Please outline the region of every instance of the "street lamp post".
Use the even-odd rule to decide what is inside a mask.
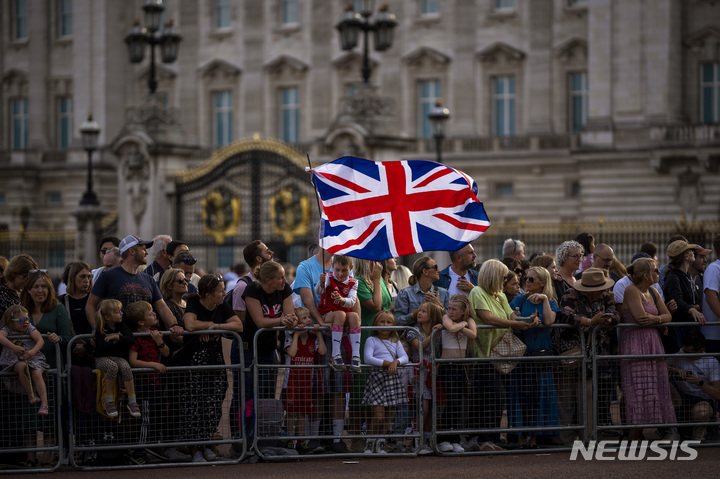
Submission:
[[[352,2],[347,5],[336,26],[340,36],[340,45],[342,50],[347,51],[351,50],[357,45],[360,32],[364,32],[363,45],[363,61],[361,71],[364,84],[369,84],[371,72],[369,57],[369,33],[374,32],[374,45],[376,51],[384,51],[391,47],[393,39],[393,29],[397,25],[396,16],[388,10],[387,4],[383,4],[379,10],[373,22],[369,20],[373,12],[374,0],[362,0],[357,2],[359,12],[354,11],[354,6]]]
[[[436,148],[437,162],[442,164],[442,142],[445,138],[445,125],[450,116],[450,112],[448,108],[442,106],[442,99],[436,99],[435,106],[431,108],[428,114],[428,118],[431,124],[433,135],[436,141]]]
[[[148,78],[148,86],[151,94],[155,93],[157,86],[155,60],[155,46],[160,44],[162,63],[173,63],[177,57],[179,44],[182,39],[180,35],[172,31],[173,20],[167,21],[161,34],[157,33],[160,28],[160,21],[165,8],[162,0],[146,0],[142,8],[144,11],[145,27],[140,27],[140,20],[136,19],[125,38],[131,63],[141,63],[144,58],[146,44],[150,45],[150,66]]]
[[[100,202],[97,196],[93,190],[92,171],[92,154],[97,148],[100,129],[98,123],[92,119],[92,113],[90,113],[87,120],[82,124],[80,129],[83,147],[86,151],[88,160],[87,177],[87,189],[84,193],[80,202],[80,206],[99,206]]]

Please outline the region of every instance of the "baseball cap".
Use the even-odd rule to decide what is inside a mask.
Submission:
[[[119,245],[119,249],[121,254],[129,249],[134,246],[140,245],[144,246],[149,247],[153,245],[153,241],[147,241],[141,240],[138,236],[134,235],[128,235],[121,241]]]

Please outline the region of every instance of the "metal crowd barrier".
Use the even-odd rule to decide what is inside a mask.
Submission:
[[[253,448],[260,458],[267,460],[285,460],[289,457],[310,454],[314,456],[349,456],[363,454],[367,440],[385,440],[385,453],[389,456],[415,456],[423,434],[422,423],[418,424],[414,415],[421,411],[422,399],[416,388],[413,398],[408,397],[407,408],[393,408],[393,412],[400,411],[415,424],[414,429],[409,426],[373,435],[367,429],[372,412],[370,407],[361,404],[367,376],[372,368],[363,362],[360,373],[342,372],[332,372],[327,364],[330,357],[332,341],[328,333],[325,342],[328,352],[322,360],[322,364],[302,365],[279,364],[275,357],[262,359],[255,353],[252,368],[254,416]],[[334,400],[340,402],[345,423],[342,436],[333,433],[330,403]],[[285,344],[284,332],[289,331],[298,332],[302,330],[314,331],[314,328],[300,328],[293,330],[277,327],[258,330],[253,341],[253,351],[257,351],[258,339],[261,334],[280,333],[281,344]],[[394,329],[401,335],[416,328],[394,326],[390,327],[362,327],[364,333],[380,330]],[[418,362],[404,365],[403,378],[412,375],[422,364],[422,351]],[[302,425],[308,421],[320,421],[318,434],[308,434]],[[298,390],[292,382],[294,373],[304,382],[309,381],[312,386]],[[345,445],[344,451],[338,453],[334,444],[337,439]],[[388,429],[392,429],[395,415],[389,417]],[[350,361],[349,350],[343,356],[347,365]],[[326,332],[330,328],[320,328]]]
[[[668,368],[690,371],[694,369],[720,378],[720,353],[684,353],[680,351],[673,354],[631,354],[595,355],[590,360],[594,371],[600,372],[592,376],[593,396],[593,438],[622,435],[632,429],[644,429],[647,437],[650,429],[658,429],[656,439],[710,440],[700,445],[718,445],[720,424],[717,413],[718,401],[701,393],[697,388],[688,387],[686,379]],[[630,331],[657,330],[660,338],[665,328],[670,336],[669,341],[675,340],[679,348],[682,335],[693,329],[701,329],[697,322],[675,323],[670,322],[657,326],[643,326],[625,323],[614,326],[621,341],[623,335]],[[603,327],[593,329],[592,341],[594,345],[598,334]],[[720,328],[720,323],[708,323],[701,328]],[[668,407],[668,394],[671,399]],[[701,408],[695,406],[702,402]]]
[[[438,372],[432,376],[433,400],[432,446],[435,453],[441,455],[475,455],[523,452],[517,440],[521,436],[537,436],[537,447],[527,447],[527,452],[536,452],[536,449],[569,450],[576,433],[584,440],[587,405],[585,394],[580,394],[580,385],[585,383],[586,369],[580,366],[585,359],[583,354],[559,356],[543,350],[542,354],[508,358],[494,357],[437,358],[433,350],[433,361]],[[508,329],[482,325],[477,327],[479,335],[488,330]],[[555,324],[546,329],[575,329],[571,325]],[[448,443],[459,445],[462,450],[449,450]],[[580,335],[581,351],[585,351],[584,336]]]
[[[49,414],[45,416],[38,415],[39,404],[30,404],[29,399],[15,372],[0,372],[0,437],[0,474],[8,474],[52,472],[62,464],[65,437],[62,425],[65,404],[62,399],[62,377],[61,346],[55,343],[55,364],[61,367],[45,371],[44,378],[48,395]],[[43,339],[48,342],[48,334],[42,334]],[[28,336],[22,336],[18,339],[30,338]]]
[[[118,417],[110,418],[104,412],[104,389],[97,387],[105,383],[98,369],[74,365],[71,353],[75,345],[91,339],[93,335],[81,335],[71,338],[66,359],[69,366],[67,401],[70,406],[69,435],[70,439],[68,450],[70,465],[81,470],[97,470],[218,464],[236,464],[245,457],[246,443],[243,424],[233,434],[229,414],[232,394],[244,395],[244,382],[234,386],[232,371],[243,371],[242,355],[240,364],[231,364],[225,359],[218,365],[185,365],[189,358],[182,349],[175,355],[181,365],[167,366],[164,374],[150,368],[133,368],[133,373],[137,399],[142,415],[141,419],[132,417],[127,407],[127,395],[119,372],[116,388]],[[221,334],[225,338],[239,339],[237,332],[210,330],[183,333],[183,339]],[[216,457],[205,462],[192,462],[192,448],[210,449]],[[135,337],[151,335],[148,333],[135,333]],[[242,413],[235,420],[244,420]],[[225,351],[229,343],[223,340]]]

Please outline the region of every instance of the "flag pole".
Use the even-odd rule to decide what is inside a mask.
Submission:
[[[325,270],[324,264],[325,250],[322,246],[322,240],[320,232],[320,228],[322,223],[322,215],[319,197],[319,193],[315,184],[309,153],[306,153],[310,175],[311,175],[311,183],[314,187],[316,194],[316,202],[318,210],[319,216],[318,245],[322,251],[322,261],[321,268],[324,274]],[[325,295],[323,294],[322,298],[324,304]]]

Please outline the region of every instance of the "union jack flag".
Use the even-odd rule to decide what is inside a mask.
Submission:
[[[351,157],[345,157],[312,169],[313,179],[322,204],[320,245],[327,251],[375,261],[426,251],[455,251],[480,236],[490,225],[482,203],[477,198],[477,185],[471,177],[446,165],[430,161],[420,160],[377,162]]]

